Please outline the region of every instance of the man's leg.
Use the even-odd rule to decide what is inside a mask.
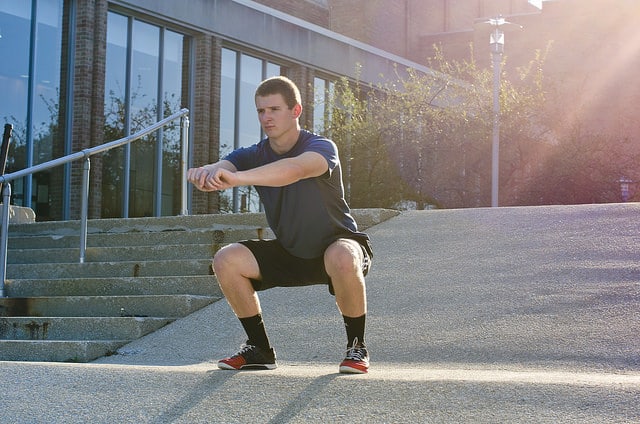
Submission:
[[[260,279],[260,272],[258,263],[250,250],[242,244],[234,243],[224,247],[217,252],[213,259],[213,269],[221,289],[227,301],[230,305],[234,312],[240,319],[250,317],[261,313],[260,303],[257,294],[253,288],[250,279]]]
[[[356,241],[349,239],[340,239],[329,246],[325,252],[325,268],[332,281],[337,305],[343,317],[347,334],[348,346],[347,355],[340,367],[340,372],[351,373],[367,373],[369,365],[369,358],[364,342],[364,337],[367,306],[365,281],[363,271],[364,254],[360,245]]]
[[[276,367],[275,362],[275,353],[271,347],[265,329],[258,296],[251,283],[250,279],[260,279],[260,273],[258,263],[250,250],[242,244],[234,243],[223,248],[216,253],[213,260],[213,269],[225,298],[240,321],[248,337],[248,342],[236,355],[219,361],[218,366],[224,369],[239,369],[251,367],[255,367],[272,369]]]
[[[366,314],[367,310],[366,291],[365,280],[362,268],[362,264],[364,257],[360,244],[354,240],[348,239],[339,239],[328,247],[324,254],[325,268],[332,281],[336,299],[337,306],[342,314],[349,317],[358,317]]]

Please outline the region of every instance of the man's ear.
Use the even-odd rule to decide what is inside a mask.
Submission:
[[[299,118],[302,112],[302,105],[298,104],[297,104],[292,108],[292,112],[294,113],[294,116],[296,119]]]

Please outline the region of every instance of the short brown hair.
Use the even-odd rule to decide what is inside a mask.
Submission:
[[[301,104],[301,97],[300,92],[295,83],[286,77],[282,76],[276,76],[264,80],[258,87],[255,93],[255,97],[264,97],[269,95],[278,94],[282,95],[289,109],[291,109],[297,104]]]

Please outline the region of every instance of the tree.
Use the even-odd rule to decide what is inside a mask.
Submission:
[[[640,157],[637,146],[629,139],[600,134],[590,134],[575,128],[573,133],[551,146],[547,153],[541,158],[540,170],[531,181],[530,197],[523,199],[524,204],[576,204],[621,202],[620,179],[624,177],[637,181],[637,164]]]
[[[342,79],[336,86],[331,123],[331,135],[345,152],[349,152],[349,172],[347,176],[352,202],[357,207],[392,207],[400,201],[413,201],[420,208],[429,203],[444,207],[471,207],[487,205],[490,201],[490,180],[491,160],[490,139],[492,124],[492,71],[478,69],[472,55],[469,61],[458,62],[446,60],[436,48],[436,56],[429,61],[434,73],[421,73],[411,69],[406,69],[402,78],[398,69],[394,81],[386,84],[365,87],[357,81],[353,82]],[[533,119],[544,97],[539,89],[540,78],[532,76],[531,69],[542,69],[533,62],[530,69],[521,71],[522,81],[530,78],[529,86],[522,84],[526,89],[504,82],[502,92],[504,130],[511,140],[518,138],[517,148],[507,149],[507,156],[517,152],[527,157],[525,135],[530,139],[534,136],[521,121]],[[506,175],[510,178],[513,171],[509,169]]]
[[[331,96],[327,96],[329,102],[327,110],[331,111],[326,131],[338,146],[342,156],[341,161],[343,165],[343,178],[345,185],[346,198],[353,207],[386,207],[401,199],[395,171],[391,165],[388,150],[389,144],[381,121],[373,114],[371,106],[378,100],[373,94],[375,89],[370,86],[364,86],[358,82],[352,83],[346,78],[341,78],[336,84]]]
[[[336,84],[331,107],[330,134],[344,154],[346,188],[354,207],[394,207],[400,203],[413,202],[419,209],[429,204],[447,208],[488,206],[490,202],[493,70],[478,68],[471,48],[469,61],[448,61],[436,47],[436,54],[429,62],[432,73],[421,73],[411,69],[397,71],[393,82],[373,86],[343,78]],[[634,167],[640,159],[640,150],[629,138],[610,134],[587,134],[579,129],[568,135],[558,135],[553,132],[562,116],[547,99],[552,86],[542,77],[546,51],[537,51],[529,63],[502,75],[500,97],[500,206],[608,202],[620,201],[619,178],[626,177],[638,181],[640,176]]]

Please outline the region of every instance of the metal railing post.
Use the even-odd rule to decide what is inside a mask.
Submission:
[[[86,156],[84,161],[82,183],[82,190],[81,194],[82,198],[81,211],[80,247],[79,262],[84,264],[85,259],[87,240],[87,231],[88,209],[89,184],[90,166],[90,157]]]
[[[188,201],[187,198],[188,183],[186,173],[187,175],[189,152],[189,115],[184,115],[181,119],[182,132],[181,133],[182,148],[181,165],[181,177],[182,181],[181,196],[181,215],[185,216],[189,214],[187,206]]]
[[[1,222],[0,235],[0,297],[5,297],[5,292],[4,288],[6,279],[7,258],[8,244],[8,233],[11,192],[11,185],[9,182],[5,182],[2,187],[2,194],[3,202]]]

